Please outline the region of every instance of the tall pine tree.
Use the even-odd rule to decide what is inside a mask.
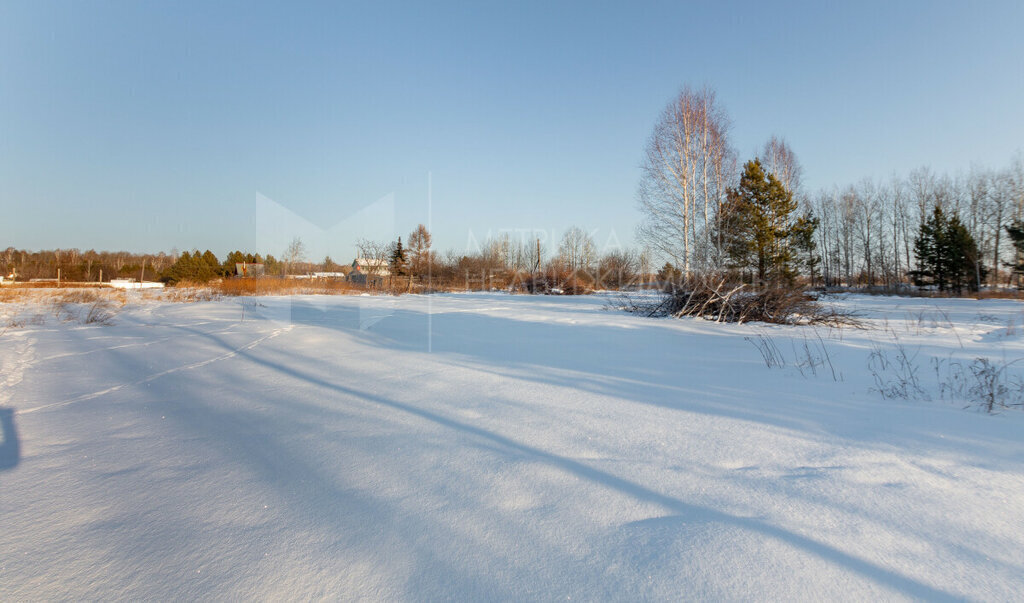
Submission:
[[[794,221],[793,216],[798,204],[794,197],[773,174],[765,171],[757,158],[745,164],[739,187],[729,191],[727,202],[723,208],[721,240],[735,268],[755,270],[760,283],[792,281],[795,274],[793,244],[814,240],[810,237],[817,223],[811,219]]]

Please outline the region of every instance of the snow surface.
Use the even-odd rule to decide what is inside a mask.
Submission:
[[[1018,302],[850,297],[838,303],[862,311],[869,328],[835,330],[644,318],[606,309],[606,298],[455,294],[424,297],[264,297],[193,303],[129,303],[108,326],[38,319],[0,334],[3,388],[0,397],[0,599],[392,599],[429,600],[928,599],[1019,600],[1024,583],[1024,411],[987,415],[944,393],[930,363],[1024,357],[1023,308]],[[921,395],[913,400],[882,399],[868,366],[873,349],[895,355],[901,345],[920,366]],[[772,340],[787,364],[769,369],[754,344]],[[819,352],[819,366],[799,365],[804,344]]]

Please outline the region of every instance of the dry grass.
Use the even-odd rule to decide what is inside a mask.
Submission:
[[[1024,291],[1006,289],[1008,290],[990,290],[974,293],[969,296],[978,299],[1024,299]]]
[[[62,291],[49,299],[55,317],[65,322],[72,321],[84,324],[97,324],[106,326],[112,324],[118,308],[125,306],[128,302],[128,298],[125,292],[121,290],[103,289],[71,289]]]
[[[211,284],[212,289],[223,295],[234,296],[311,294],[355,294],[367,291],[364,287],[338,279],[288,279],[272,278],[243,278],[227,279]]]
[[[63,322],[76,322],[84,324],[111,325],[118,310],[129,302],[129,298],[125,291],[103,288],[93,288],[75,287],[71,288],[35,287],[5,287],[0,292],[0,326],[4,330],[12,328],[16,329],[31,325],[43,325],[51,318]]]
[[[63,291],[58,299],[64,303],[95,303],[104,297],[98,291],[90,289],[75,289],[67,291]]]
[[[0,288],[0,303],[36,303],[40,302],[47,303],[59,302],[64,303],[93,303],[100,300],[114,302],[124,305],[128,301],[124,291],[102,287],[72,287],[68,288],[44,287],[13,285]]]
[[[4,289],[57,289],[80,288],[100,288],[104,286],[97,283],[87,282],[69,282],[63,281],[59,284],[55,280],[51,281],[23,282],[17,282],[3,285]]]
[[[80,315],[80,321],[86,324],[97,324],[106,326],[112,324],[116,311],[114,308],[114,304],[109,301],[103,300],[97,300],[89,306],[84,315]]]
[[[223,296],[208,285],[197,285],[180,283],[176,286],[163,289],[159,289],[143,290],[142,294],[145,299],[151,300],[186,303],[208,301],[219,299]]]
[[[197,296],[198,292],[205,291],[214,296],[308,295],[357,295],[365,293],[390,294],[437,292],[438,288],[397,278],[379,287],[370,287],[338,279],[292,279],[269,277],[262,278],[232,278],[201,284],[183,282],[168,290],[164,297],[174,297],[177,290],[192,291],[184,297]],[[181,301],[191,301],[189,298]]]

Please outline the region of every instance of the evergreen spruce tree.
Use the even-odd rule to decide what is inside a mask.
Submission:
[[[390,264],[391,273],[396,276],[406,276],[406,266],[407,264],[405,251],[402,246],[401,237],[399,237],[397,243],[394,247],[392,252]]]
[[[1010,238],[1016,252],[1014,262],[1004,264],[1011,268],[1013,273],[1018,276],[1024,275],[1024,222],[1018,221],[1014,221],[1012,224],[1005,227],[1006,232]]]
[[[941,208],[936,205],[931,216],[920,224],[918,236],[915,240],[915,253],[918,263],[918,268],[910,273],[916,286],[932,284],[937,285],[941,291],[945,289],[946,281],[944,264],[941,260],[940,244],[941,234],[944,229],[945,218]]]
[[[196,262],[196,271],[195,280],[199,282],[205,282],[222,275],[221,263],[217,258],[210,250],[206,250]],[[194,255],[194,259],[197,254],[198,252]]]
[[[223,263],[222,263],[220,272],[224,276],[235,275],[236,264],[241,263],[253,263],[250,259],[251,254],[247,255],[237,249],[236,251],[230,252]]]
[[[188,251],[184,251],[177,259],[163,274],[161,280],[170,284],[173,284],[188,279],[191,272],[191,268],[192,260],[191,255]]]
[[[979,250],[973,237],[957,215],[948,221],[946,233],[947,240],[950,281],[951,285],[958,293],[965,287],[975,292],[979,288],[986,275],[987,271],[981,264]]]
[[[201,283],[206,282],[221,275],[223,270],[222,265],[211,251],[200,254],[199,250],[195,250],[191,253],[187,252],[182,253],[174,264],[169,267],[162,276],[162,280],[172,284],[183,281],[189,281]]]
[[[814,238],[814,234],[820,224],[820,220],[809,210],[799,218],[793,228],[793,243],[795,248],[804,253],[801,263],[806,269],[811,281],[811,286],[814,286],[817,273],[817,269],[821,262],[821,257],[816,253],[817,244]]]
[[[683,277],[682,270],[676,267],[670,262],[666,262],[664,266],[659,271],[657,274],[658,280],[664,283],[670,283],[677,284],[681,282]]]
[[[283,267],[280,261],[278,261],[272,254],[268,254],[263,262],[265,267],[265,274],[270,275],[283,275]]]
[[[918,236],[915,241],[915,251],[918,261],[918,269],[910,273],[917,285],[936,285],[940,292],[951,288],[959,293],[965,286],[975,291],[984,278],[987,271],[981,263],[976,242],[957,216],[947,217],[941,207],[935,206],[931,216],[920,224]]]

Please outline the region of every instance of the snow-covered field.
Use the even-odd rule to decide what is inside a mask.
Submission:
[[[1014,301],[931,300],[851,297],[837,303],[863,312],[868,328],[837,331],[645,318],[605,309],[606,297],[456,296],[237,298],[197,303],[148,302],[126,305],[107,327],[39,313],[0,334],[3,388],[0,392],[0,600],[79,599],[386,599],[435,600],[926,599],[1019,600],[1024,589],[1024,412],[1013,408],[991,416],[972,405],[979,391],[966,379],[975,357],[988,357],[1002,366],[1024,355],[1024,306]],[[1011,401],[1024,360],[1000,374]],[[912,399],[885,398],[900,386]]]

